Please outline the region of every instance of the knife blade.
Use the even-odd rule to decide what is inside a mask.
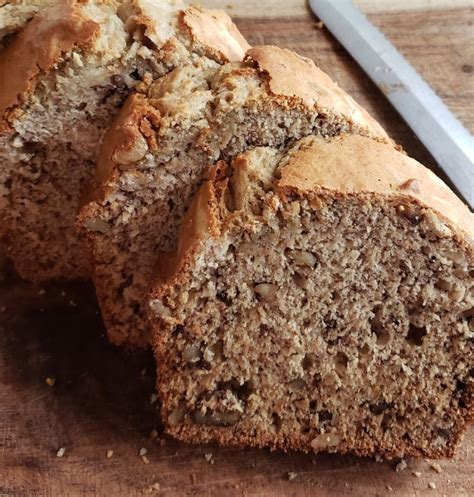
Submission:
[[[409,63],[391,43],[366,17],[350,0],[309,0],[312,10],[357,62],[371,79],[378,86],[432,155],[472,209],[474,208],[474,139],[438,96]]]

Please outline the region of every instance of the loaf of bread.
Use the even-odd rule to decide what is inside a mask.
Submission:
[[[0,214],[2,218],[1,230],[9,254],[21,276],[37,282],[57,278],[83,278],[89,275],[88,261],[74,228],[81,190],[92,177],[99,147],[105,131],[132,89],[144,78],[159,77],[180,65],[198,63],[205,67],[242,58],[248,45],[224,12],[187,7],[179,0],[63,0],[41,10],[14,36],[0,53]],[[21,15],[49,2],[38,2],[10,5],[10,14],[19,20],[11,23],[11,30],[26,20]]]
[[[221,158],[244,151],[250,147],[267,145],[282,150],[292,141],[311,134],[336,135],[342,132],[352,132],[388,141],[386,134],[375,121],[312,62],[289,51],[273,47],[258,47],[248,50],[245,62],[212,67],[190,66],[179,68],[129,99],[106,137],[99,158],[95,181],[96,188],[81,211],[79,218],[91,255],[94,271],[94,281],[109,337],[113,343],[134,346],[147,346],[150,337],[146,301],[151,275],[160,252],[174,249],[178,230],[187,207],[206,168]]]
[[[184,219],[177,251],[167,259],[162,258],[151,300],[152,318],[163,419],[170,434],[189,443],[214,442],[231,445],[334,452],[434,458],[452,456],[474,414],[474,232],[474,217],[441,180],[423,166],[388,146],[358,135],[332,138],[306,137],[285,153],[274,147],[257,147],[213,167]]]

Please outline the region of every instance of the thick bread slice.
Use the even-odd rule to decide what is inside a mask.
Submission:
[[[300,141],[287,154],[273,148],[256,148],[210,170],[209,179],[201,188],[183,222],[178,248],[169,261],[163,260],[150,302],[158,369],[157,384],[162,404],[162,417],[171,436],[193,443],[216,441],[223,444],[373,455],[378,453],[388,457],[452,457],[474,412],[474,216],[442,182],[420,164],[385,145],[357,135],[327,139],[313,136]]]
[[[5,219],[1,227],[9,253],[22,277],[36,281],[58,278],[89,277],[88,260],[73,228],[81,190],[91,178],[102,137],[127,96],[140,80],[161,76],[180,65],[198,63],[204,66],[242,59],[248,45],[224,12],[188,7],[180,1],[164,0],[66,0],[35,15],[0,54],[0,209]]]
[[[95,180],[95,186],[79,217],[93,261],[95,285],[110,339],[117,344],[147,346],[149,339],[146,300],[151,275],[160,251],[173,250],[182,218],[205,169],[220,159],[243,151],[250,147],[268,145],[283,150],[294,140],[310,134],[336,135],[342,132],[357,133],[388,141],[387,135],[371,117],[309,60],[277,47],[258,47],[248,50],[245,62],[210,68],[191,66],[179,68],[129,99],[105,139],[99,158]]]

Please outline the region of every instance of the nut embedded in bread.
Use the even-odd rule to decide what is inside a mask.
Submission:
[[[22,277],[36,282],[57,278],[87,278],[89,274],[88,260],[74,227],[81,192],[92,177],[99,148],[104,134],[130,92],[144,79],[162,76],[176,67],[200,60],[211,65],[242,58],[248,45],[224,12],[189,7],[179,0],[64,0],[40,11],[12,37],[0,54],[0,212],[2,216],[0,231],[16,268]],[[18,14],[25,4],[21,2],[9,9]],[[208,30],[214,36],[205,36]]]
[[[162,403],[162,416],[169,434],[191,443],[216,442],[228,445],[251,446],[401,457],[406,456],[435,458],[452,456],[474,414],[474,345],[473,312],[474,268],[473,215],[439,179],[418,163],[383,144],[357,135],[327,139],[311,137],[302,140],[286,153],[272,147],[255,148],[211,170],[185,218],[176,253],[162,264],[150,301],[154,325],[154,341],[158,368],[157,383]]]
[[[190,65],[179,68],[129,98],[105,139],[99,158],[95,181],[96,189],[90,196],[79,217],[94,267],[94,280],[110,340],[117,344],[146,346],[150,340],[145,303],[151,275],[161,251],[172,250],[175,246],[178,227],[206,168],[218,160],[244,151],[255,146],[271,146],[282,151],[295,140],[310,134],[335,135],[345,132],[369,136],[388,142],[388,136],[375,121],[310,60],[301,57],[290,51],[268,46],[249,49],[244,63],[230,63],[220,67]]]

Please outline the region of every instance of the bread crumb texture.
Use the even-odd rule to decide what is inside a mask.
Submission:
[[[105,139],[99,158],[95,181],[96,188],[81,211],[79,219],[89,250],[94,270],[94,280],[109,336],[113,343],[134,346],[148,346],[150,338],[146,301],[154,265],[161,260],[160,253],[175,249],[178,230],[186,210],[207,168],[211,165],[256,146],[271,146],[277,156],[297,140],[308,135],[338,135],[344,132],[370,136],[377,140],[389,142],[387,135],[374,120],[311,61],[288,50],[267,46],[249,49],[244,62],[221,65],[202,60],[176,69],[164,77],[140,86],[139,92],[128,99]]]
[[[16,268],[22,277],[37,282],[58,278],[87,278],[90,271],[88,261],[74,228],[81,192],[91,179],[100,145],[105,132],[129,93],[144,79],[161,76],[181,65],[200,59],[221,62],[242,58],[248,46],[228,17],[223,12],[190,7],[179,1],[143,0],[83,0],[37,1],[0,5],[0,36],[4,36],[4,47],[0,52],[0,213],[2,217],[0,233]],[[207,29],[216,34],[211,38],[203,36]]]
[[[155,332],[154,338],[163,421],[169,434],[188,442],[218,442],[222,444],[375,455],[391,458],[418,457],[452,457],[474,412],[474,344],[473,301],[474,277],[473,216],[451,191],[422,166],[387,145],[360,136],[345,136],[333,138],[309,137],[298,142],[285,153],[273,147],[256,147],[211,169],[185,217],[178,245],[159,271],[150,302]],[[419,183],[418,191],[399,188],[412,178]],[[406,469],[403,460],[396,469]]]

